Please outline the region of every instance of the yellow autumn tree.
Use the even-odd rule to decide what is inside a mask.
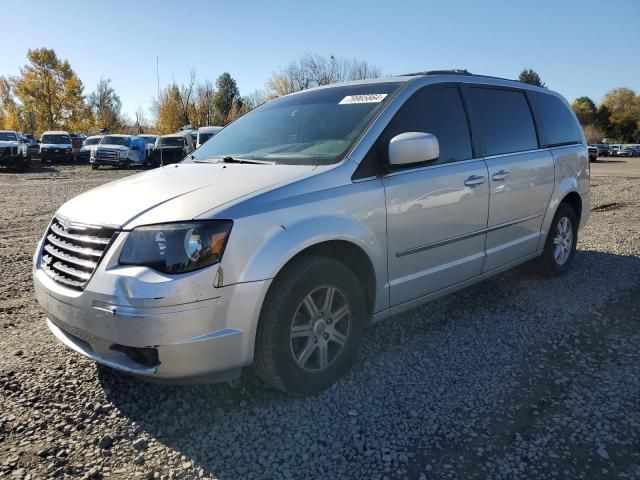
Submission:
[[[25,119],[20,108],[16,103],[13,93],[13,86],[11,80],[5,76],[0,76],[0,129],[14,130],[19,131],[24,130],[28,131],[28,128],[24,128]]]
[[[59,59],[53,49],[42,48],[28,51],[27,57],[29,63],[22,68],[20,76],[15,79],[15,92],[23,110],[28,115],[33,115],[39,131],[54,129],[80,130],[86,128],[88,120],[89,111],[84,100],[84,87],[81,81],[72,69],[68,61]]]
[[[165,88],[160,94],[159,98],[154,100],[153,108],[156,116],[156,129],[159,134],[166,134],[176,132],[184,125],[182,115],[182,104],[180,94],[180,89],[177,84],[173,83]]]

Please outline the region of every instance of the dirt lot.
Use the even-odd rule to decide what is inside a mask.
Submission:
[[[263,387],[249,371],[236,383],[187,387],[164,387],[141,382],[93,364],[55,341],[45,326],[43,312],[34,301],[31,283],[31,259],[38,240],[57,207],[78,193],[133,172],[91,171],[87,166],[38,168],[27,174],[0,173],[0,477],[13,478],[351,478],[617,478],[640,479],[640,179],[599,176],[592,179],[594,205],[591,220],[582,232],[574,269],[565,277],[552,280],[542,279],[525,266],[377,325],[369,331],[357,364],[334,388],[314,398],[292,399]]]

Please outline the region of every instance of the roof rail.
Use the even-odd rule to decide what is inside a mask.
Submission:
[[[426,71],[404,74],[398,76],[417,76],[440,75],[463,75],[494,79],[500,80],[513,81],[517,82],[518,80],[511,79],[507,78],[488,75],[474,74],[465,69],[453,69],[449,70],[438,70]]]
[[[449,70],[438,70],[424,71],[402,74],[397,76],[408,76],[431,75],[472,75],[468,70],[464,69],[451,69]]]

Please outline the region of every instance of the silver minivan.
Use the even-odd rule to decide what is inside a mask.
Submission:
[[[548,275],[563,275],[573,263],[578,232],[590,214],[589,164],[585,139],[569,104],[557,93],[518,82],[457,72],[424,73],[327,86],[282,97],[258,107],[225,128],[180,163],[134,175],[87,192],[65,203],[55,214],[34,255],[35,294],[48,315],[48,327],[61,342],[97,362],[137,376],[169,382],[216,381],[235,377],[250,364],[267,384],[293,395],[307,395],[326,389],[352,365],[368,325],[532,260]]]

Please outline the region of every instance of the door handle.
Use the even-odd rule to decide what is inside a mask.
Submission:
[[[466,186],[473,187],[482,184],[486,182],[486,177],[482,176],[472,175],[466,179],[464,183]]]
[[[492,179],[495,181],[500,181],[505,179],[512,174],[509,170],[504,170],[504,169],[497,172],[492,175]]]

